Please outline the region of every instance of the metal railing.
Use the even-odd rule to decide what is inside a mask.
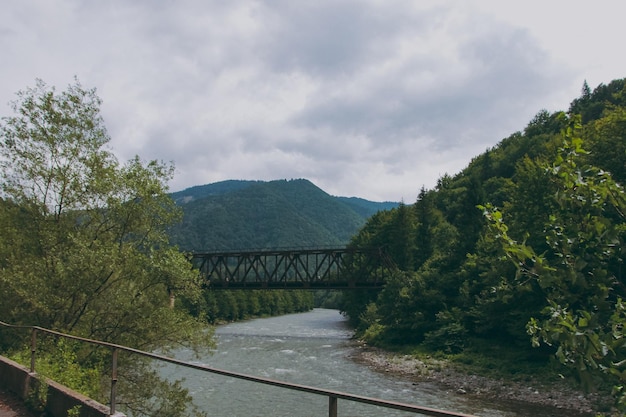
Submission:
[[[22,326],[10,324],[0,321],[0,326],[11,328],[31,330],[31,343],[30,372],[35,372],[36,356],[37,332],[40,332],[64,338],[104,347],[111,348],[111,371],[110,416],[114,415],[116,411],[117,360],[119,351],[122,351],[185,367],[219,375],[292,390],[314,394],[328,397],[328,417],[337,417],[339,399],[418,414],[439,417],[475,417],[468,414],[447,411],[426,407],[379,399],[362,396],[331,390],[291,383],[229,371],[218,369],[204,365],[191,363],[162,355],[148,352],[112,343],[95,340],[71,335],[36,326]]]

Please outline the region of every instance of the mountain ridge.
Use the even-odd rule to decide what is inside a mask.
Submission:
[[[169,194],[183,210],[183,221],[170,230],[171,241],[185,251],[257,249],[280,247],[307,247],[335,245],[346,245],[364,224],[369,217],[379,211],[392,209],[400,203],[387,202],[379,203],[356,197],[333,197],[306,179],[266,181],[231,180],[191,187]]]
[[[240,180],[230,179],[207,184],[190,186],[182,190],[176,191],[169,194],[178,204],[184,204],[190,201],[208,196],[224,194],[234,191],[247,188],[252,185],[265,183],[301,181],[307,182],[319,188],[308,179],[300,178],[296,179],[278,179],[265,181],[263,180]],[[368,206],[392,208],[397,207],[400,203],[392,201],[375,201],[355,196],[335,196],[328,194],[356,207],[363,206]]]

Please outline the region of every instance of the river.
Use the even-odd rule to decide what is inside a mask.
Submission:
[[[289,382],[433,408],[482,416],[515,417],[537,417],[537,409],[523,409],[506,404],[494,404],[470,397],[444,391],[434,384],[427,382],[416,383],[403,378],[375,371],[350,359],[350,355],[356,348],[345,320],[336,310],[316,309],[310,312],[263,319],[258,319],[218,326],[216,332],[218,346],[213,355],[198,359],[188,351],[177,351],[176,358],[221,369]],[[211,416],[247,417],[252,416],[300,416],[304,417],[328,415],[328,397],[284,389],[168,365],[162,371],[170,378],[185,379],[184,384],[190,391],[197,406]],[[415,414],[338,400],[338,416],[415,416]]]

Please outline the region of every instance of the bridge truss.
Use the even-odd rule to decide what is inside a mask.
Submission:
[[[193,253],[190,257],[193,267],[198,269],[207,286],[214,289],[341,289],[380,288],[393,267],[392,263],[382,250],[365,250],[349,248],[330,248],[328,249],[292,249]]]

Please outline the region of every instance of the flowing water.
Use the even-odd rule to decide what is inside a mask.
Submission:
[[[316,309],[310,312],[222,325],[216,329],[218,347],[212,356],[197,359],[189,351],[178,351],[177,358],[221,369],[310,386],[433,408],[482,416],[525,417],[543,415],[535,409],[515,407],[509,404],[496,404],[445,391],[436,385],[428,382],[415,383],[403,378],[375,371],[349,359],[356,346],[350,339],[352,334],[343,317],[335,310]],[[163,373],[170,378],[185,379],[184,384],[190,391],[196,405],[211,416],[247,417],[252,416],[328,416],[328,397],[294,391],[169,365],[163,368]],[[338,416],[415,416],[415,414],[356,403],[339,399]]]

